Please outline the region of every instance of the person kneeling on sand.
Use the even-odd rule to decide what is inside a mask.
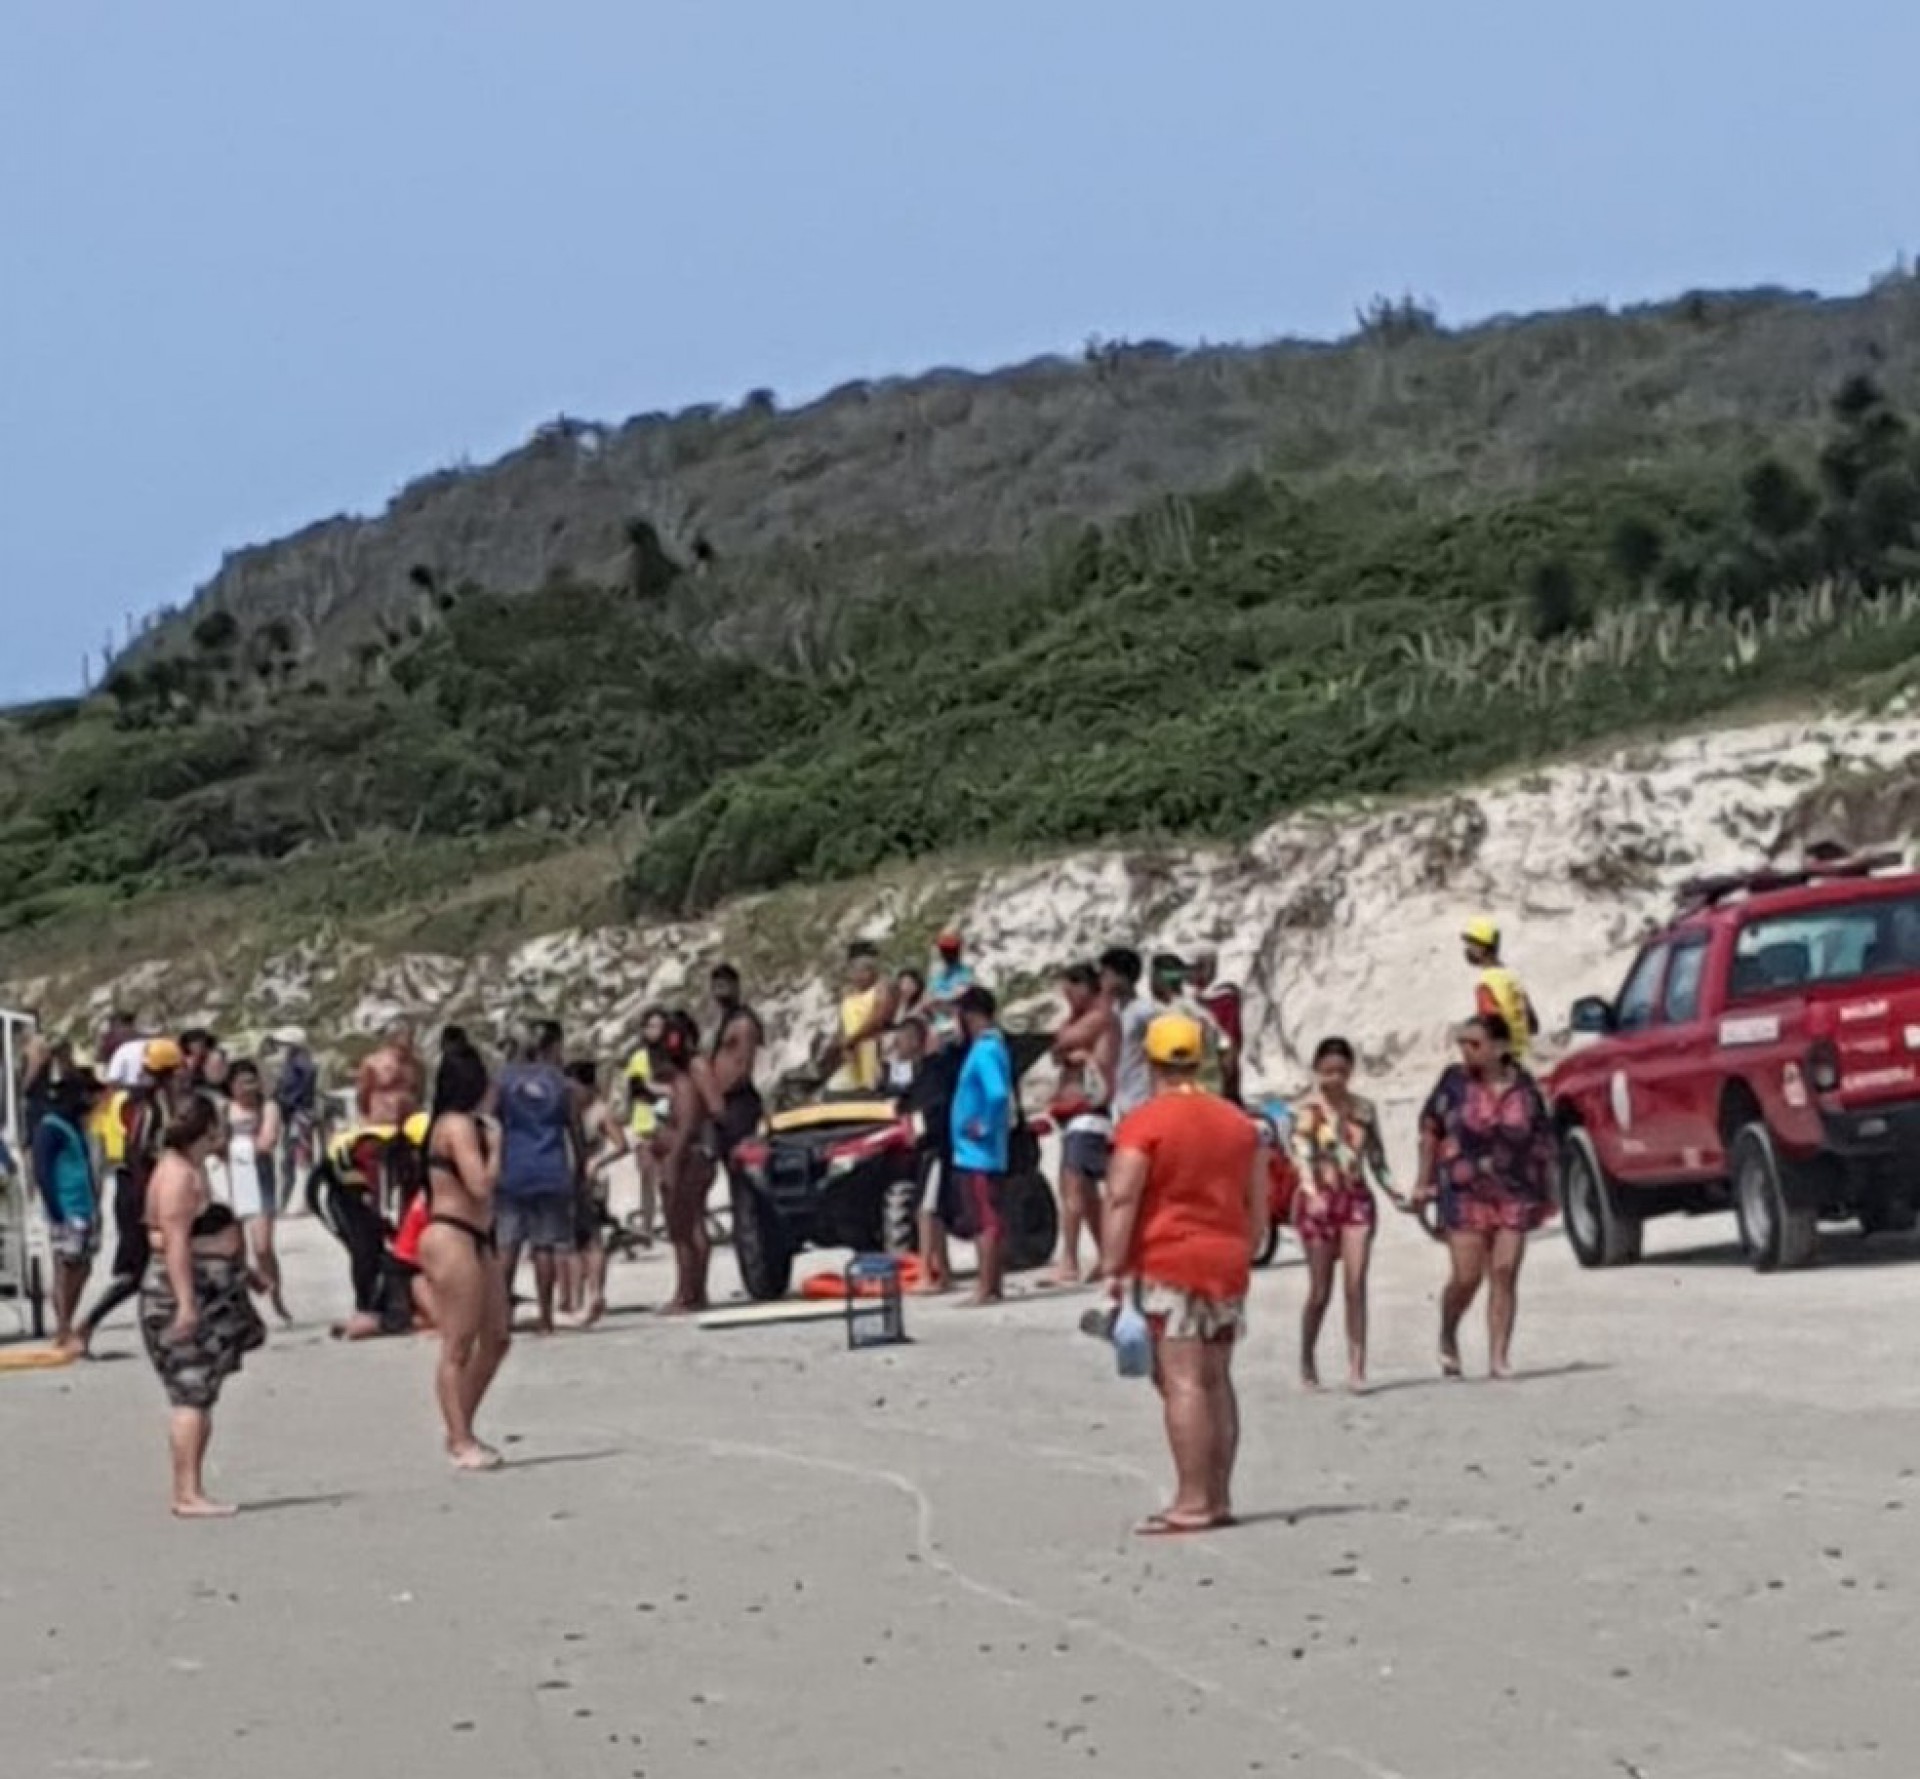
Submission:
[[[1177,1479],[1173,1501],[1136,1528],[1142,1536],[1200,1532],[1232,1524],[1231,1483],[1239,1439],[1238,1407],[1230,1371],[1235,1342],[1243,1326],[1253,1256],[1264,1243],[1268,1220],[1267,1177],[1254,1123],[1242,1111],[1200,1086],[1199,1075],[1207,1059],[1207,1034],[1199,1021],[1178,1013],[1158,1016],[1147,1030],[1144,1048],[1152,1079],[1153,1097],[1123,1120],[1115,1134],[1103,1233],[1103,1268],[1116,1303],[1132,1292],[1153,1333],[1153,1374],[1161,1399]]]

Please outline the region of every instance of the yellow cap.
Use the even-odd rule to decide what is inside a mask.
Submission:
[[[1466,942],[1491,949],[1497,949],[1500,943],[1500,928],[1490,917],[1479,915],[1468,920],[1462,930],[1462,937]]]
[[[148,1041],[143,1052],[144,1069],[151,1074],[158,1074],[179,1069],[184,1065],[184,1054],[180,1046],[171,1038],[161,1037]]]
[[[1205,1035],[1199,1022],[1186,1014],[1170,1013],[1157,1016],[1149,1025],[1145,1039],[1145,1054],[1151,1063],[1166,1067],[1198,1067],[1204,1058]]]
[[[418,1111],[409,1116],[402,1127],[404,1135],[408,1141],[416,1147],[422,1147],[426,1142],[430,1125],[430,1115],[424,1111]]]

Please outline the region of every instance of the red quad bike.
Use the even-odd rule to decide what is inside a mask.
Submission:
[[[1546,1084],[1561,1140],[1563,1210],[1570,1243],[1583,1266],[1599,1267],[1637,1262],[1649,1217],[1733,1210],[1743,1252],[1758,1272],[1803,1266],[1815,1259],[1820,1223],[1852,1220],[1867,1234],[1914,1229],[1920,1194],[1920,879],[1896,852],[1697,880],[1683,886],[1673,919],[1643,943],[1614,998],[1583,998],[1573,1009],[1573,1028],[1597,1040],[1555,1067]]]

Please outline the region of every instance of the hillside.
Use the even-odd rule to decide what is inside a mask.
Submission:
[[[269,933],[393,914],[473,941],[529,926],[528,892],[562,924],[635,910],[682,914],[780,884],[850,879],[902,860],[1248,835],[1289,808],[1446,786],[1555,751],[1776,699],[1868,698],[1901,685],[1920,630],[1920,289],[1901,278],[1854,302],[1705,297],[1629,316],[1582,313],[1444,335],[1411,306],[1382,308],[1346,346],[1238,351],[1101,350],[1084,363],[844,392],[789,417],[768,405],[605,431],[561,427],[496,468],[417,484],[378,522],[338,522],[234,560],[185,623],[153,635],[93,699],[0,721],[0,924],[31,948],[159,920],[208,891]]]
[[[1156,496],[1216,489],[1249,469],[1303,490],[1357,476],[1426,485],[1443,501],[1527,491],[1570,473],[1693,458],[1817,425],[1824,399],[1849,373],[1869,372],[1900,406],[1920,404],[1920,299],[1914,279],[1891,277],[1865,298],[1823,300],[1785,292],[1698,293],[1661,307],[1506,318],[1450,333],[1413,303],[1376,303],[1351,341],[1180,349],[1164,343],[1090,342],[1085,354],[980,375],[954,370],[842,387],[790,414],[765,390],[734,406],[635,416],[618,426],[560,418],[496,464],[430,473],[401,490],[379,517],[327,519],[290,538],[234,552],[178,620],[163,621],[148,644],[176,640],[207,611],[231,611],[251,626],[279,617],[326,660],[403,630],[420,605],[421,582],[523,592],[562,578],[617,586],[657,571],[659,554],[701,573],[693,627],[718,646],[779,647],[793,607],[938,586],[957,572],[1015,571],[1074,539],[1081,524],[1130,513]]]

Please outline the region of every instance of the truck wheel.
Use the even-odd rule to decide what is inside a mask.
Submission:
[[[1817,1212],[1795,1202],[1771,1137],[1764,1123],[1754,1122],[1743,1126],[1735,1137],[1731,1157],[1733,1195],[1742,1248],[1756,1272],[1804,1267],[1813,1261],[1817,1245]]]
[[[1579,1263],[1588,1269],[1638,1263],[1642,1254],[1643,1219],[1625,1207],[1620,1190],[1607,1176],[1588,1133],[1577,1126],[1566,1133],[1562,1151],[1562,1206],[1569,1242]]]
[[[751,1299],[764,1302],[782,1299],[790,1289],[794,1252],[779,1216],[751,1186],[735,1185],[732,1196],[732,1231],[734,1255],[742,1283]]]
[[[1005,1265],[1009,1271],[1027,1271],[1043,1265],[1054,1255],[1058,1239],[1058,1211],[1050,1185],[1039,1173],[1011,1173],[1004,1183],[1002,1213],[1006,1228]]]

